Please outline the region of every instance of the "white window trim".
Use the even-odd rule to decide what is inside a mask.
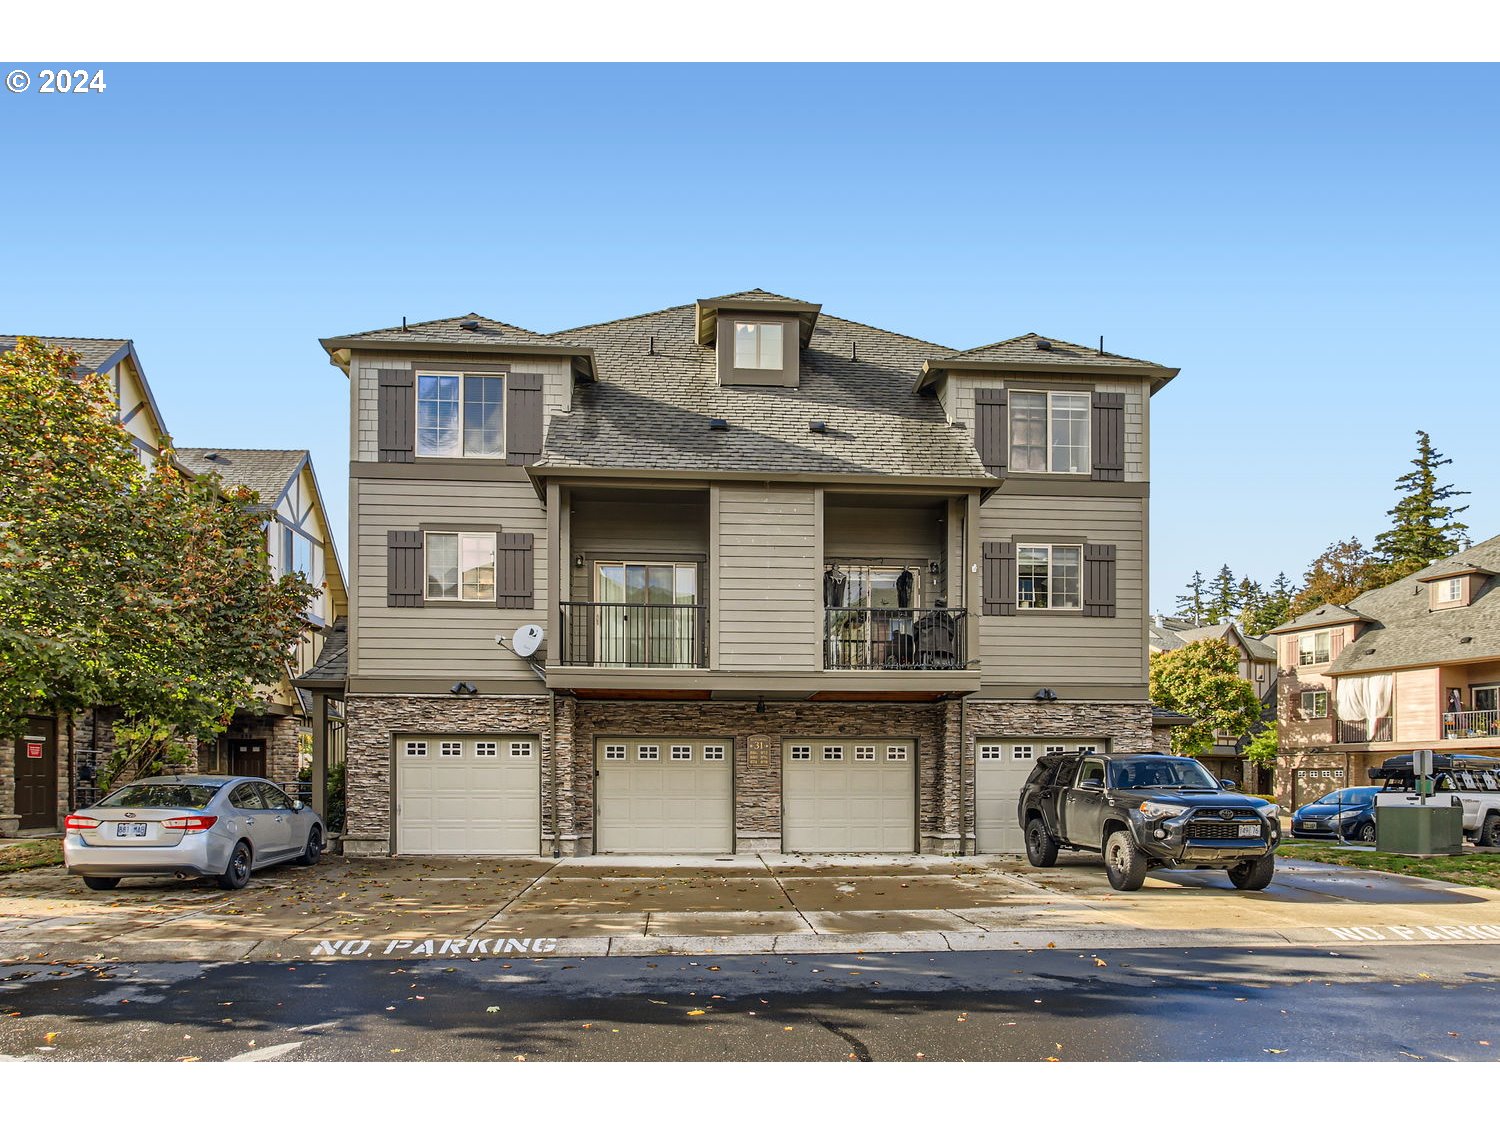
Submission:
[[[1298,667],[1307,667],[1331,662],[1332,644],[1332,630],[1325,629],[1299,635],[1297,652],[1298,660]],[[1323,650],[1326,654],[1322,659],[1318,658],[1318,650],[1317,639],[1320,635],[1328,638]],[[1304,641],[1308,645],[1304,652]]]
[[[507,373],[491,371],[441,371],[414,369],[412,391],[414,428],[413,435],[413,456],[419,460],[483,459],[492,460],[505,458],[507,433],[510,405]],[[434,377],[457,377],[459,386],[457,421],[458,447],[456,454],[420,454],[420,439],[416,431],[420,429],[420,381],[423,376]],[[467,381],[469,376],[500,379],[502,386],[502,413],[499,437],[500,451],[492,453],[465,453],[463,446],[464,419]]]
[[[496,602],[498,593],[498,571],[499,563],[498,538],[494,532],[470,532],[451,530],[424,531],[423,548],[423,599],[429,603],[456,603],[491,604]],[[459,540],[458,550],[459,568],[457,597],[440,597],[430,595],[428,556],[430,537],[435,536],[457,536]],[[496,591],[488,597],[464,598],[463,593],[463,542],[464,538],[477,539],[490,539],[492,555],[492,567],[496,572],[491,584],[496,586]]]
[[[1082,543],[1019,543],[1015,544],[1016,562],[1016,584],[1015,595],[1017,612],[1082,612],[1083,604],[1084,560],[1084,547]],[[1047,551],[1048,593],[1049,604],[1045,606],[1023,605],[1021,593],[1021,551],[1027,549],[1041,549]],[[1055,585],[1054,564],[1054,553],[1058,548],[1078,550],[1078,583],[1077,604],[1062,606],[1052,604]]]
[[[733,320],[730,343],[731,361],[735,370],[744,371],[782,371],[785,367],[785,341],[786,325],[776,321]],[[754,329],[757,355],[757,362],[750,366],[741,366],[738,360],[738,341],[739,331],[742,327]],[[774,354],[774,363],[770,364],[765,363],[764,347],[762,333],[767,328],[777,329],[782,335],[781,346]]]
[[[1449,605],[1463,600],[1464,582],[1462,577],[1441,580],[1438,584],[1438,591],[1437,604]]]
[[[1017,386],[1009,393],[1043,395],[1046,400],[1046,432],[1044,450],[1047,468],[1043,470],[1020,470],[1024,475],[1056,475],[1083,476],[1092,474],[1092,395],[1090,390],[1073,391],[1032,389]],[[1053,398],[1060,395],[1082,396],[1085,400],[1084,415],[1085,419],[1084,466],[1076,470],[1053,468]],[[1008,466],[1013,459],[1015,446],[1013,417],[1007,412],[1008,427],[1006,456]]]
[[[1308,720],[1324,719],[1328,717],[1329,692],[1324,689],[1309,689],[1301,692],[1300,707],[1303,719]],[[1317,714],[1317,708],[1316,703],[1309,707],[1309,696],[1315,700],[1321,696],[1323,714]]]

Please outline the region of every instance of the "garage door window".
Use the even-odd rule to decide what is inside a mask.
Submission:
[[[725,754],[725,748],[722,746],[705,746],[703,753],[704,760],[709,761],[720,761],[724,760]]]
[[[533,745],[528,742],[512,742],[510,746],[510,756],[513,758],[528,758],[532,756],[533,750]]]
[[[856,761],[875,761],[877,757],[875,746],[856,746],[854,753]]]
[[[425,757],[427,754],[427,743],[424,741],[410,741],[405,744],[405,754],[409,757]]]
[[[497,756],[498,750],[498,744],[494,742],[478,742],[475,746],[475,755],[478,757],[492,757]]]
[[[806,761],[811,759],[811,746],[793,746],[790,751],[790,756],[792,760]]]
[[[1012,754],[1012,760],[1029,760],[1033,758],[1033,747],[1029,745],[1021,745],[1013,747]]]
[[[659,747],[642,745],[638,749],[638,760],[659,760]]]
[[[607,745],[604,749],[604,756],[606,760],[624,760],[627,756],[627,751],[625,746],[621,745]]]
[[[843,751],[842,747],[836,746],[824,746],[822,756],[824,761],[828,761],[843,760]]]
[[[445,741],[440,743],[440,756],[445,757],[460,757],[462,753],[462,744],[458,742],[449,742]]]
[[[680,746],[675,745],[671,747],[671,759],[675,761],[689,761],[693,759],[692,747],[684,745]]]
[[[887,761],[903,761],[907,760],[907,748],[903,746],[891,746],[887,748]]]
[[[997,760],[1002,758],[1002,748],[997,746],[982,746],[979,751],[981,760]]]

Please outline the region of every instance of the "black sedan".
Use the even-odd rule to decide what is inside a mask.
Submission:
[[[1301,839],[1341,839],[1372,844],[1376,839],[1375,819],[1375,795],[1381,790],[1377,785],[1339,789],[1295,810],[1291,823],[1291,836]]]

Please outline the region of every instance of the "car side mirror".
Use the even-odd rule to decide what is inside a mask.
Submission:
[[[1238,789],[1237,783],[1230,779],[1221,779],[1219,785],[1222,790],[1234,790]]]
[[[1103,782],[1096,778],[1090,778],[1084,780],[1080,783],[1080,787],[1084,789],[1095,790],[1102,790],[1104,786]]]
[[[294,799],[291,803],[291,806],[294,811],[301,811],[305,806],[303,801]]]

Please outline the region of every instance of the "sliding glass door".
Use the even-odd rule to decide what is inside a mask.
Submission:
[[[595,662],[599,664],[633,666],[694,666],[697,662],[697,564],[609,562],[595,565],[595,600],[599,603]]]

